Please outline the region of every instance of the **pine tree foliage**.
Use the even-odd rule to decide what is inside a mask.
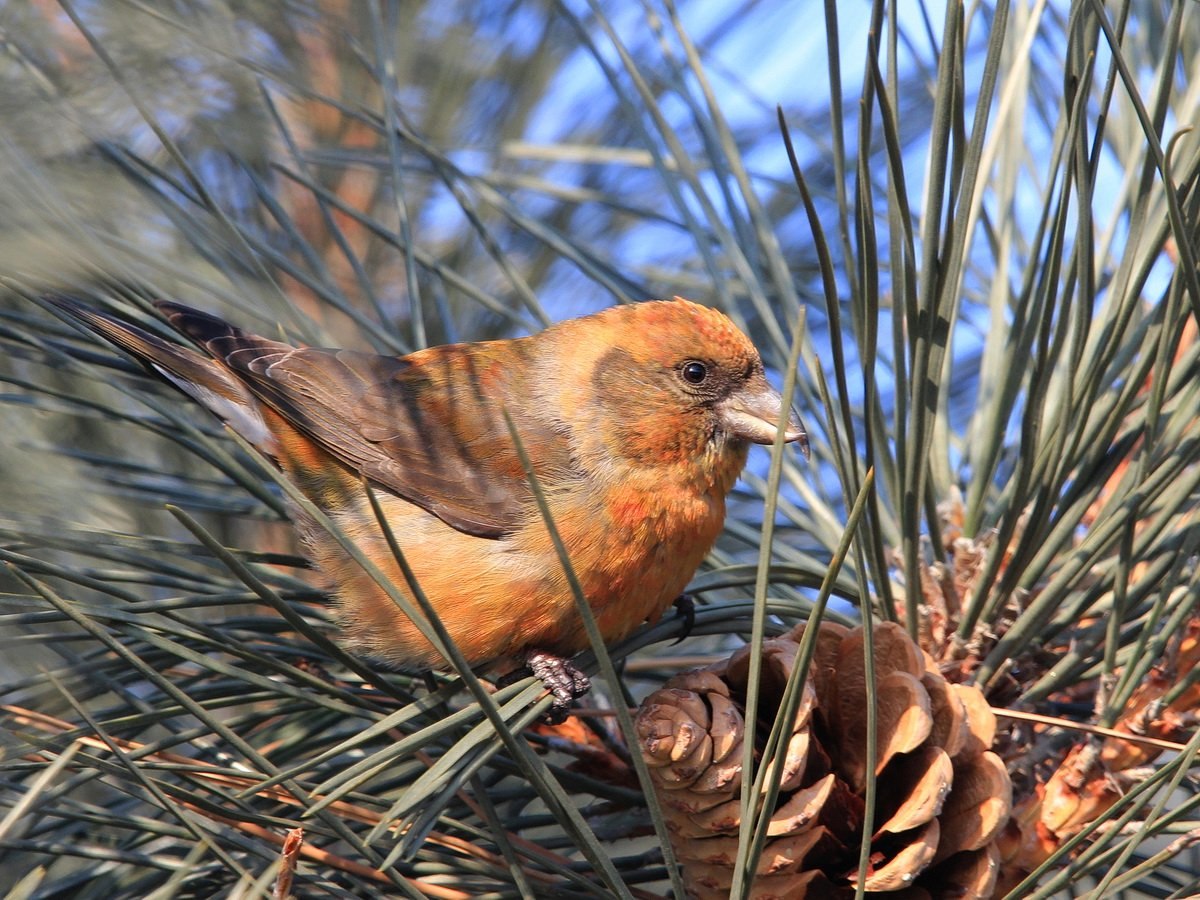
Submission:
[[[0,887],[17,897],[402,896],[683,896],[687,886],[627,709],[692,666],[715,664],[812,619],[904,628],[941,680],[984,695],[997,717],[992,748],[1010,778],[1012,819],[994,845],[1000,896],[1185,897],[1197,892],[1197,567],[1200,143],[1197,138],[1200,14],[1193,3],[912,5],[633,3],[107,2],[16,0],[1,7],[0,112],[0,480]],[[699,603],[691,638],[676,648],[684,622],[669,618],[580,661],[601,678],[587,714],[554,731],[536,724],[547,703],[531,679],[498,690],[483,707],[456,676],[413,677],[379,670],[339,649],[324,597],[298,553],[271,465],[136,366],[54,316],[40,298],[66,292],[154,327],[153,298],[172,298],[301,342],[402,353],[435,343],[520,334],[609,304],[677,294],[722,307],[749,331],[811,430],[813,460],[780,451],[753,456],[719,544],[690,588]],[[760,723],[761,741],[744,742],[729,890],[749,897],[765,849],[785,746],[758,713],[778,702],[759,654],[746,652],[744,721]],[[847,849],[841,886],[883,884],[869,828]],[[866,629],[862,677],[874,679],[875,631]],[[878,802],[870,766],[857,788],[868,811]]]

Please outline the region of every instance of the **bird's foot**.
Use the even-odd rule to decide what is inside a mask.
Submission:
[[[544,651],[532,651],[526,657],[524,667],[500,678],[497,683],[501,686],[514,683],[530,672],[541,681],[553,697],[553,703],[545,718],[546,724],[559,724],[566,720],[574,700],[586,694],[591,688],[590,678],[569,660]]]
[[[690,635],[695,624],[696,616],[696,604],[693,596],[686,593],[676,598],[673,602],[677,616],[681,617],[684,621],[682,632],[677,640],[673,642],[672,646],[681,642]]]

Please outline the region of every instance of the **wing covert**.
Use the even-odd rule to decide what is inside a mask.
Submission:
[[[256,397],[347,466],[428,511],[460,531],[484,537],[502,538],[536,515],[531,492],[501,411],[507,406],[526,449],[544,479],[568,478],[573,469],[567,440],[546,417],[529,410],[526,357],[532,350],[527,341],[445,345],[400,358],[345,350],[298,348],[243,332],[218,319],[172,304],[161,304],[173,325],[200,342],[242,380]]]

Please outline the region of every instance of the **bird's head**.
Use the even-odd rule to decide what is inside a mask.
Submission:
[[[781,396],[767,383],[760,355],[747,337],[722,312],[678,298],[616,307],[575,322],[577,326],[563,336],[562,349],[573,353],[572,368],[584,383],[576,386],[579,396],[589,398],[576,406],[571,429],[588,428],[607,452],[639,466],[700,466],[721,470],[722,481],[730,468],[740,473],[748,443],[772,444],[783,407]],[[798,441],[807,450],[807,435],[798,417],[790,412],[785,429],[784,441]]]

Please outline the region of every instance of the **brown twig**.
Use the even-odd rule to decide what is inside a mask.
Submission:
[[[280,854],[280,868],[272,893],[274,900],[288,900],[291,896],[291,887],[294,879],[297,862],[303,848],[304,840],[304,833],[303,828],[297,827],[290,830],[285,837]]]

